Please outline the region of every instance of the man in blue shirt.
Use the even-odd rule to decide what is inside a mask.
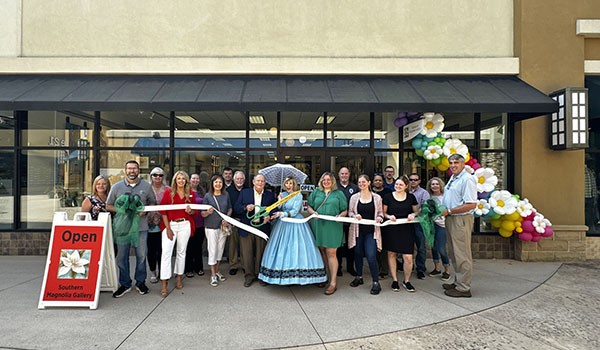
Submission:
[[[415,225],[415,241],[417,248],[416,263],[417,279],[424,279],[426,270],[426,259],[427,255],[425,238],[424,233],[420,225]],[[420,177],[416,172],[409,175],[409,193],[413,194],[415,197],[420,208],[424,202],[430,198],[430,196],[428,192],[420,186]]]
[[[448,157],[452,175],[445,188],[442,200],[442,204],[447,208],[442,215],[445,216],[445,225],[452,249],[450,251],[450,258],[454,264],[455,274],[455,282],[451,284],[442,284],[445,290],[445,294],[451,297],[471,297],[471,283],[473,268],[471,246],[471,236],[474,220],[473,212],[476,207],[478,199],[477,194],[476,179],[465,170],[465,158],[459,154],[454,154]]]

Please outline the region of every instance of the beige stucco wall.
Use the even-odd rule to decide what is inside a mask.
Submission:
[[[20,54],[21,36],[21,0],[0,0],[0,57],[15,57]]]
[[[594,42],[576,35],[576,20],[582,18],[600,18],[600,7],[597,0],[579,0],[575,3],[570,0],[515,0],[515,53],[520,59],[520,77],[537,88],[547,93],[569,86],[580,87],[584,85],[585,42]],[[583,197],[584,175],[584,151],[553,151],[549,149],[548,126],[548,117],[538,117],[517,124],[515,136],[517,148],[515,153],[516,181],[516,192],[528,197],[541,212],[557,225],[582,225],[584,221],[584,201]],[[569,9],[563,11],[556,9]]]
[[[81,71],[86,69],[102,71],[104,62],[109,67],[117,67],[116,59],[128,58],[132,71],[138,66],[153,72],[155,65],[147,62],[167,58],[159,63],[165,72],[181,71],[182,60],[188,60],[192,67],[209,72],[211,67],[226,71],[235,67],[239,71],[262,71],[275,66],[281,72],[305,67],[314,73],[315,67],[324,66],[322,73],[341,65],[347,73],[364,72],[394,72],[395,67],[420,74],[427,70],[437,71],[447,69],[453,72],[453,60],[458,59],[458,74],[472,66],[476,75],[487,71],[494,74],[514,74],[517,68],[513,53],[513,0],[408,0],[386,1],[339,0],[319,1],[302,0],[226,1],[209,0],[149,1],[85,0],[65,0],[58,2],[43,0],[22,0],[22,36],[20,51],[13,60],[1,60],[3,71],[32,70],[60,68],[62,59],[68,58],[74,70]],[[17,4],[21,1],[2,0]],[[223,62],[232,62],[220,67]]]

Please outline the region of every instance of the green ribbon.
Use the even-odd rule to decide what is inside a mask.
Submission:
[[[141,218],[139,215],[144,209],[144,205],[139,195],[128,193],[118,197],[114,204],[116,211],[115,218],[113,222],[113,234],[116,244],[125,244],[130,243],[135,247],[137,247],[139,240],[139,226]]]
[[[434,219],[438,218],[444,212],[446,208],[438,203],[436,200],[430,198],[423,203],[421,207],[421,211],[418,216],[420,224],[422,228],[425,238],[426,242],[429,247],[433,247],[435,238]]]

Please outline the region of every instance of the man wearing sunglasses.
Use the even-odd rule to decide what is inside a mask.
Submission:
[[[417,279],[424,279],[426,270],[426,258],[427,254],[424,233],[420,225],[415,225],[415,241],[417,248],[416,263]],[[420,186],[421,181],[419,175],[415,173],[409,175],[409,193],[414,195],[420,207],[430,196],[428,192]]]

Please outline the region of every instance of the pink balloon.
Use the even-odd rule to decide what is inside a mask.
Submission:
[[[528,220],[524,220],[521,224],[521,228],[523,229],[523,232],[532,233],[535,231],[535,227],[533,225],[532,221]]]
[[[471,166],[474,170],[480,169],[478,168],[481,168],[481,165],[478,163],[476,163]]]
[[[524,218],[524,221],[533,221],[534,218],[536,214],[537,213],[533,212],[531,214]]]
[[[554,232],[552,228],[553,227],[547,226],[546,225],[545,232],[540,235],[543,237],[551,237],[554,233]]]
[[[518,234],[518,238],[524,241],[531,241],[533,237],[534,236],[530,233],[526,232],[521,232],[523,233]]]
[[[534,235],[531,240],[533,242],[539,242],[541,239],[542,238],[541,235]]]

